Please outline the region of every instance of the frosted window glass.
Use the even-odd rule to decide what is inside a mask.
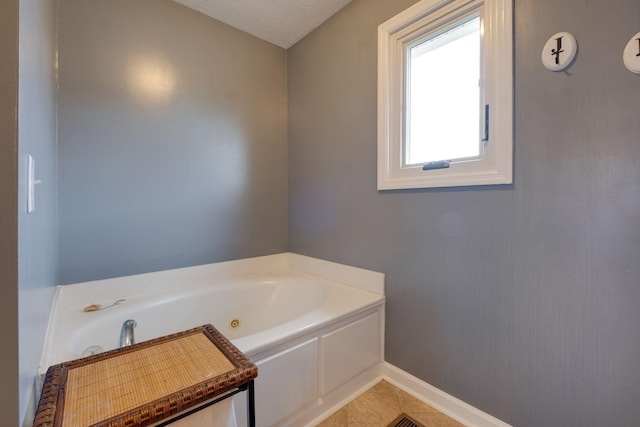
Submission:
[[[480,153],[480,21],[478,17],[461,23],[445,32],[436,36],[431,35],[409,48],[406,129],[405,165],[409,165],[441,160],[449,160],[478,157]]]

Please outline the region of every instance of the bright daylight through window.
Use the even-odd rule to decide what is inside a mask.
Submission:
[[[512,183],[512,0],[424,0],[379,26],[378,94],[378,190],[393,189],[501,184]]]
[[[445,33],[423,41],[409,48],[408,67],[406,142],[406,164],[419,164],[434,161],[467,158],[477,158],[480,154],[480,142],[478,135],[480,96],[479,86],[480,72],[480,37],[479,17],[474,16],[472,20],[464,21]],[[448,64],[445,68],[439,64]]]

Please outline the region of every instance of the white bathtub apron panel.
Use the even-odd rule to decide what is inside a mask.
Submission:
[[[259,375],[255,382],[256,396],[256,427],[265,427],[273,425],[284,416],[299,410],[318,398],[318,339],[313,339],[304,343],[256,363]]]
[[[321,337],[324,372],[323,379],[323,394],[331,391],[382,360],[381,351],[381,333],[378,312],[364,318]]]
[[[301,427],[326,409],[325,403],[338,401],[350,394],[352,390],[350,383],[361,383],[363,376],[370,378],[383,361],[383,347],[382,343],[384,307],[378,306],[316,331],[311,331],[303,337],[294,340],[290,343],[284,343],[272,350],[249,356],[258,367],[258,376],[255,381],[256,387],[256,427]],[[238,425],[243,426],[246,422],[245,398],[237,396],[235,402]]]
[[[232,398],[217,403],[171,424],[174,427],[236,427],[238,426],[235,415]]]

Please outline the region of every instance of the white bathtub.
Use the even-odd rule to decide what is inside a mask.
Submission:
[[[303,425],[312,421],[377,375],[376,369],[383,359],[384,278],[382,274],[288,253],[270,256],[63,286],[57,288],[41,365],[41,374],[51,365],[80,357],[95,349],[109,350],[117,347],[122,323],[128,319],[136,319],[135,338],[139,342],[208,323],[212,324],[258,365],[260,375],[256,381],[256,408],[258,426]],[[126,301],[106,309],[86,313],[83,308],[91,304],[108,305],[120,299]],[[243,418],[243,399],[236,399],[239,417]]]

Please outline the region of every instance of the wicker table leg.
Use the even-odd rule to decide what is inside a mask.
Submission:
[[[247,405],[247,423],[249,427],[255,427],[255,401],[254,386],[254,382],[252,379],[247,385],[248,394],[247,395],[248,404]]]

